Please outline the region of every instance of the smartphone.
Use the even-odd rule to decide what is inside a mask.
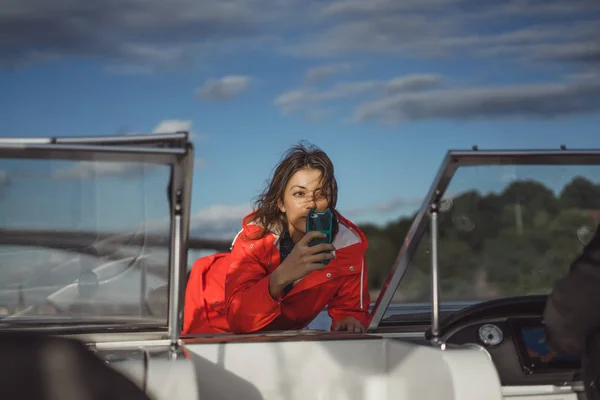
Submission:
[[[325,234],[325,238],[312,239],[308,246],[312,246],[323,243],[332,243],[333,233],[333,214],[329,208],[323,212],[318,212],[312,209],[308,212],[306,220],[306,233],[313,231],[319,231]],[[319,261],[324,264],[329,264],[329,259],[325,260]]]

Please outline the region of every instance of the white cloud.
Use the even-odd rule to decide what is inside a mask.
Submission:
[[[537,60],[544,61],[552,60],[575,63],[594,65],[600,68],[600,41],[595,41],[593,42],[569,43],[553,45],[542,47],[534,53],[533,58]]]
[[[396,77],[387,81],[363,81],[340,83],[335,85],[328,89],[320,91],[312,88],[301,88],[286,92],[277,97],[274,102],[284,113],[288,113],[309,108],[324,102],[339,99],[346,99],[355,96],[363,95],[378,89],[387,92],[400,93],[410,91],[422,90],[440,85],[442,80],[440,76],[436,75],[422,74],[415,74],[400,77]]]
[[[308,84],[315,84],[321,81],[330,76],[340,73],[350,71],[351,67],[349,63],[333,63],[311,68],[306,72],[305,78]]]
[[[166,119],[161,121],[152,129],[151,133],[156,134],[174,133],[178,132],[187,131],[190,139],[198,139],[201,135],[194,131],[193,126],[193,120],[173,119]],[[142,134],[148,132],[130,131],[124,128],[124,132],[120,132],[121,134],[130,135]]]
[[[282,109],[283,113],[288,113],[309,107],[325,101],[345,98],[358,95],[363,94],[376,88],[382,84],[380,82],[372,81],[363,81],[361,82],[354,82],[338,84],[328,90],[320,91],[309,88],[302,88],[289,91],[282,94],[275,99],[274,104]]]
[[[109,61],[111,65],[132,64],[137,66],[185,64],[197,58],[199,52],[209,55],[211,51],[236,41],[243,42],[247,38],[256,38],[275,29],[283,21],[282,14],[294,4],[289,0],[197,0],[172,0],[167,3],[156,0],[98,0],[90,3],[72,0],[58,0],[50,2],[38,0],[10,0],[0,2],[0,62],[15,65],[67,57],[80,57],[95,58]]]
[[[193,237],[227,238],[235,236],[242,227],[242,219],[253,210],[249,203],[244,204],[235,204],[231,205],[225,204],[215,204],[200,210],[192,214],[190,221],[190,229]]]
[[[483,50],[492,43],[501,44],[502,40],[510,40],[510,33],[540,22],[540,27],[553,32],[552,36],[571,42],[582,21],[598,26],[600,3],[596,0],[515,0],[493,1],[453,0],[341,0],[325,2],[298,0],[173,0],[167,3],[155,0],[98,0],[92,3],[70,0],[43,1],[39,0],[8,0],[0,3],[0,39],[0,62],[11,65],[52,60],[63,57],[86,57],[107,61],[110,70],[122,73],[148,73],[154,66],[187,65],[211,57],[230,47],[250,53],[278,43],[292,53],[314,56],[335,57],[345,53],[443,54],[454,56],[448,49],[456,50],[456,43],[470,50]],[[598,31],[594,29],[582,34],[591,44],[598,39]],[[555,43],[555,39],[545,36],[528,43]]]
[[[440,75],[428,74],[415,74],[413,75],[398,77],[392,79],[386,82],[383,88],[387,93],[403,93],[414,92],[439,87],[442,83],[442,78]]]
[[[285,45],[285,52],[296,56],[328,58],[359,54],[368,55],[372,54],[395,55],[404,57],[437,58],[497,57],[499,52],[511,47],[512,57],[508,61],[520,61],[534,57],[539,46],[577,46],[581,43],[598,43],[600,39],[597,27],[600,23],[600,3],[595,0],[508,0],[500,2],[478,2],[470,0],[374,0],[370,1],[342,0],[327,3],[321,8],[318,28],[307,31],[292,43]],[[596,49],[588,47],[582,49],[575,59],[585,65],[591,58],[597,66]]]
[[[231,239],[242,229],[242,219],[252,211],[252,207],[248,202],[241,204],[215,204],[191,213],[190,221],[190,236],[195,238],[218,239]],[[165,220],[155,221],[146,223],[144,229],[150,232],[161,233],[168,232],[169,220]]]
[[[191,131],[192,125],[192,120],[181,120],[167,119],[169,120],[164,120],[157,124],[153,130],[153,133],[167,133],[181,131]]]
[[[517,85],[486,87],[461,87],[417,93],[406,93],[389,95],[377,100],[365,102],[356,107],[353,117],[354,122],[375,120],[387,123],[394,123],[411,120],[440,119],[466,120],[486,118],[552,118],[591,113],[600,111],[600,82],[592,80],[573,79],[558,83],[523,84]]]
[[[200,135],[196,132],[193,131],[193,121],[189,120],[167,119],[158,123],[153,129],[153,133],[172,133],[176,132],[187,131],[190,139],[199,139]]]
[[[346,55],[392,54],[404,56],[433,57],[495,56],[508,46],[518,54],[513,60],[535,55],[535,47],[546,45],[576,45],[580,43],[597,43],[600,3],[596,0],[516,0],[494,1],[454,0],[336,0],[327,2],[298,0],[173,0],[167,3],[155,0],[98,0],[92,3],[70,0],[44,2],[40,0],[9,0],[0,3],[0,64],[12,66],[71,57],[102,60],[111,72],[131,74],[147,74],[158,69],[194,65],[199,61],[205,62],[219,55],[243,52],[252,55],[264,50],[304,56],[330,58]],[[313,83],[333,74],[334,65],[343,66],[344,62],[318,68],[306,76]],[[574,58],[585,63],[591,58],[585,50]]]
[[[208,80],[197,90],[196,94],[202,98],[213,101],[226,101],[240,94],[249,87],[251,80],[250,76],[233,75],[217,78],[213,78]]]

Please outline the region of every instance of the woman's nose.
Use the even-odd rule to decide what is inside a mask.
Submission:
[[[313,196],[309,198],[306,204],[306,208],[309,209],[316,208],[317,206],[317,200],[315,196],[313,194]]]

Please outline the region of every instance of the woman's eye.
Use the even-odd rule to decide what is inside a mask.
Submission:
[[[294,196],[301,196],[305,193],[301,192],[296,192],[295,191]]]

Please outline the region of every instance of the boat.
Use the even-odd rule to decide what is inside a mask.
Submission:
[[[554,357],[544,342],[543,316],[546,294],[536,293],[470,301],[447,301],[443,300],[440,226],[447,208],[448,186],[460,169],[496,166],[552,166],[581,168],[600,165],[600,150],[449,150],[405,237],[394,238],[402,244],[381,291],[371,308],[371,321],[365,333],[329,332],[325,313],[305,330],[243,334],[181,335],[184,293],[190,264],[188,250],[228,251],[230,242],[190,237],[190,226],[194,149],[187,132],[158,134],[92,137],[0,138],[1,169],[0,196],[5,211],[0,233],[0,332],[34,332],[81,341],[96,356],[137,385],[152,399],[396,399],[458,399],[462,400],[531,399],[578,399],[583,395],[579,359]],[[393,298],[409,276],[420,248],[426,247],[426,265],[431,301],[399,305]],[[102,181],[109,180],[120,190],[107,191]],[[18,197],[31,192],[40,198]]]

